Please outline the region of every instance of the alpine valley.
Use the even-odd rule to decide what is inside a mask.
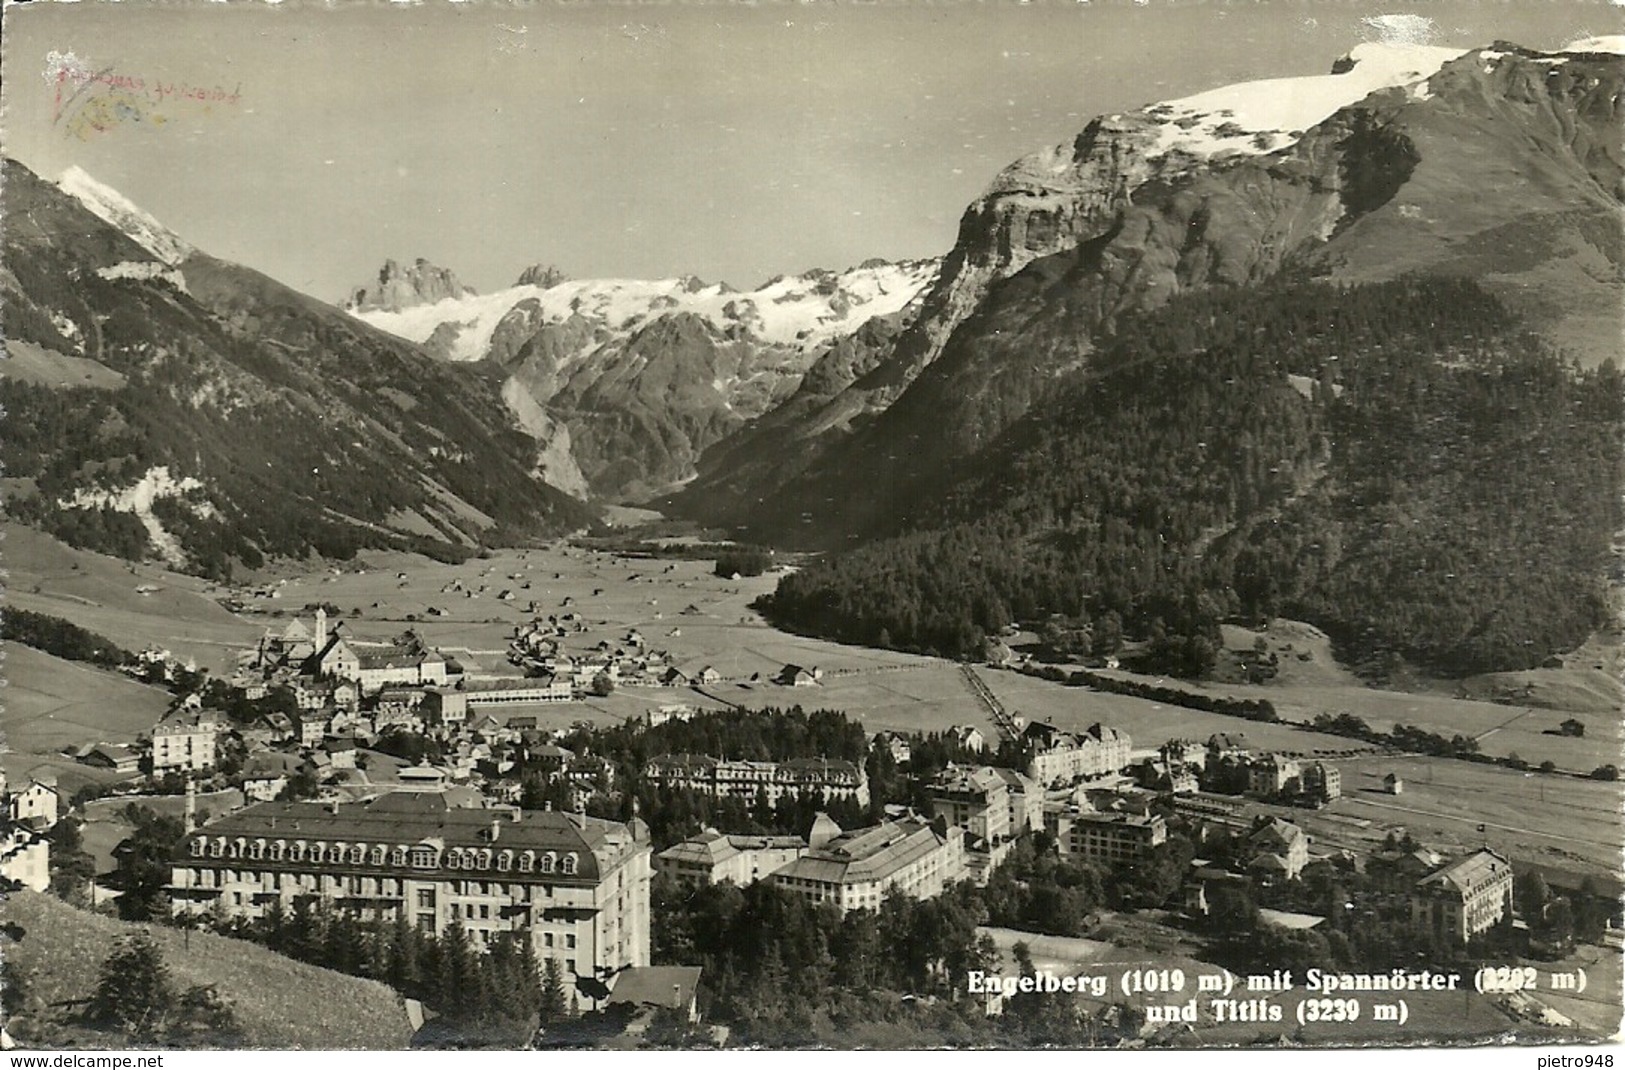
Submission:
[[[5,163],[3,457],[11,516],[73,545],[220,577],[276,559],[400,548],[452,559],[588,528],[604,503],[643,504],[754,544],[825,552],[785,579],[763,606],[775,624],[848,642],[971,657],[1013,622],[1048,621],[1068,634],[1143,640],[1147,667],[1195,676],[1211,667],[1219,620],[1290,614],[1323,627],[1349,658],[1379,668],[1400,659],[1449,674],[1526,668],[1580,643],[1606,619],[1605,577],[1622,487],[1620,344],[1625,178],[1622,38],[1597,38],[1547,54],[1504,43],[1472,50],[1364,43],[1322,76],[1242,83],[1093,120],[1072,139],[1011,163],[964,212],[955,244],[940,260],[880,261],[774,279],[749,292],[695,278],[574,280],[545,263],[523,269],[511,288],[479,295],[443,266],[392,261],[333,305],[206,254],[80,170],[49,183],[13,161]]]

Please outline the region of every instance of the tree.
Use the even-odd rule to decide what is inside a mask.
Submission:
[[[94,858],[84,849],[80,818],[69,816],[59,821],[47,834],[50,845],[49,861],[52,892],[59,897],[71,901],[77,899],[95,876]]]
[[[123,892],[118,901],[120,916],[128,920],[145,921],[163,917],[167,912],[164,908],[165,890],[171,875],[170,856],[185,832],[181,818],[160,814],[145,806],[131,804],[125,808],[124,815],[134,826],[134,831],[121,847],[120,868]]]
[[[544,1028],[566,1018],[568,1010],[563,971],[557,959],[550,956],[545,961],[542,973],[540,1013],[540,1022]]]
[[[1213,931],[1226,934],[1236,934],[1251,933],[1257,929],[1259,922],[1258,908],[1249,890],[1221,883],[1210,891],[1210,903],[1209,920]]]
[[[176,1006],[176,995],[160,951],[148,933],[142,931],[124,938],[104,962],[95,993],[87,1009],[87,1017],[96,1024],[112,1026],[137,1041],[162,1040]]]
[[[23,1013],[28,1004],[32,987],[32,978],[10,957],[0,959],[0,1011],[8,1021]]]
[[[1518,911],[1534,925],[1544,918],[1551,897],[1548,885],[1542,874],[1538,870],[1530,869],[1516,874],[1514,885],[1514,901]]]

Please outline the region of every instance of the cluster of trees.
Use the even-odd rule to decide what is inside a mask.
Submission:
[[[210,678],[201,688],[201,700],[205,707],[222,711],[234,726],[252,726],[262,717],[279,713],[286,716],[296,725],[300,719],[297,700],[291,688],[279,685],[268,689],[265,695],[251,700],[244,690],[217,678]]]
[[[652,842],[658,850],[712,827],[739,834],[806,836],[820,811],[827,814],[844,829],[858,828],[872,823],[871,811],[849,800],[825,799],[812,793],[784,797],[770,804],[764,791],[751,801],[737,798],[716,799],[690,790],[658,788],[645,783],[636,790],[637,813],[648,825]]]
[[[963,886],[929,901],[890,896],[878,911],[853,911],[843,915],[833,906],[811,904],[802,897],[764,882],[741,888],[728,884],[684,889],[662,877],[655,880],[652,937],[654,962],[703,966],[709,1000],[708,1019],[735,1028],[743,1042],[771,1046],[810,1046],[828,1038],[845,1024],[874,1020],[899,1011],[898,993],[962,1000],[966,972],[991,967],[996,953],[990,941],[975,932],[983,917],[978,904]],[[967,1005],[958,1017],[968,1023],[980,1010]]]
[[[22,609],[8,608],[0,618],[0,639],[18,642],[66,660],[85,662],[114,670],[134,661],[134,655],[100,634],[90,631],[59,617]]]
[[[403,912],[393,919],[364,919],[351,911],[336,909],[323,900],[298,899],[290,912],[273,902],[262,918],[213,923],[217,931],[251,940],[294,959],[385,983],[408,997],[419,999],[444,1017],[447,1024],[490,1044],[514,1046],[529,1041],[542,1017],[558,1018],[567,1012],[569,996],[564,990],[563,974],[556,960],[538,961],[525,933],[499,933],[483,951],[457,922],[440,934],[423,933]]]
[[[993,754],[969,749],[957,738],[948,733],[911,733],[905,737],[909,747],[908,772],[902,772],[888,745],[874,745],[866,760],[865,768],[871,800],[871,816],[877,820],[885,806],[894,804],[908,806],[922,813],[929,811],[929,782],[949,765],[992,765],[1015,769],[1026,769],[1029,757],[1014,741],[1003,740],[999,750]]]
[[[718,553],[714,571],[717,576],[725,578],[736,576],[746,577],[759,576],[773,567],[773,556],[771,551],[753,547],[740,546],[728,549]]]
[[[656,963],[699,964],[705,971],[709,1020],[733,1027],[746,1042],[778,1047],[823,1044],[859,1025],[885,1022],[935,1037],[937,1043],[1037,1045],[1060,1044],[1105,1046],[1136,1032],[1141,1020],[1126,1008],[1091,1007],[1073,994],[1022,994],[1011,999],[1002,1018],[985,1019],[979,999],[965,991],[968,971],[994,969],[999,959],[996,946],[977,926],[997,925],[1068,936],[1083,935],[1095,910],[1167,899],[1193,852],[1183,837],[1171,842],[1151,865],[1112,872],[1062,860],[1040,836],[1021,840],[984,889],[963,882],[926,901],[891,894],[877,910],[838,911],[764,882],[740,888],[727,884],[689,889],[657,876],[654,888],[653,958]],[[1014,950],[1018,968],[1034,972],[1020,945]]]
[[[1273,703],[1266,699],[1239,699],[1111,676],[1090,670],[1067,671],[1053,666],[1018,669],[1030,675],[1075,687],[1088,687],[1095,690],[1144,698],[1163,703],[1261,721],[1272,722],[1280,719]]]
[[[1149,858],[1139,864],[1109,867],[1062,858],[1047,835],[1041,833],[1022,838],[991,876],[986,887],[975,891],[991,924],[1058,936],[1086,936],[1092,928],[1092,916],[1099,910],[1129,910],[1161,906],[1176,892],[1196,850],[1187,838],[1176,834],[1153,850]]]
[[[1567,952],[1576,940],[1599,944],[1604,939],[1610,916],[1618,911],[1618,902],[1606,894],[1590,876],[1583,878],[1579,886],[1565,893],[1553,889],[1541,870],[1531,867],[1517,871],[1515,878],[1514,898],[1518,911],[1529,926],[1531,938],[1539,944],[1559,954]]]
[[[1194,676],[1212,666],[1219,619],[1291,614],[1321,625],[1352,660],[1402,658],[1448,675],[1527,667],[1578,642],[1601,620],[1600,580],[1625,478],[1625,389],[1613,366],[1583,372],[1526,335],[1495,298],[1468,281],[1411,279],[1346,288],[1295,283],[1181,296],[1159,310],[1125,318],[1076,374],[969,463],[939,499],[910,510],[909,530],[823,558],[783,580],[761,608],[784,627],[846,641],[977,659],[991,636],[1013,621],[1096,621],[1114,613],[1125,636],[1147,641],[1145,668]]]
[[[798,705],[788,708],[771,707],[752,711],[700,711],[685,719],[673,719],[640,731],[635,725],[618,730],[597,730],[593,733],[597,753],[621,752],[617,731],[630,736],[624,752],[640,761],[665,753],[704,754],[731,760],[783,761],[797,758],[825,757],[861,763],[869,750],[869,740],[861,724],[842,711],[822,709],[807,711]]]

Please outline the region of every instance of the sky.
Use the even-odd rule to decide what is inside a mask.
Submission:
[[[1625,8],[1603,0],[1447,0],[1399,5],[1343,0],[945,0],[512,3],[430,0],[417,4],[47,0],[5,8],[0,150],[51,180],[72,164],[114,187],[208,253],[252,266],[318,298],[335,300],[375,275],[385,259],[428,258],[484,293],[510,285],[529,264],[554,264],[572,278],[697,276],[749,289],[776,275],[947,252],[965,208],[1012,159],[1074,137],[1090,118],[1240,80],[1321,73],[1356,44],[1394,34],[1465,48],[1505,39],[1539,49],[1621,29]]]

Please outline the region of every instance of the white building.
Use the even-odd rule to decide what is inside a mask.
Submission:
[[[843,912],[853,909],[878,909],[892,890],[915,899],[933,898],[966,876],[962,832],[950,825],[943,834],[921,819],[909,818],[839,835],[825,843],[809,849],[803,856],[768,877],[768,881],[816,903],[832,904]]]
[[[265,803],[219,819],[183,838],[173,857],[170,894],[175,917],[217,908],[229,917],[260,917],[273,902],[290,911],[297,899],[314,896],[372,918],[404,918],[428,934],[441,934],[456,923],[481,950],[503,933],[528,938],[538,958],[555,960],[575,978],[602,978],[618,969],[649,964],[650,848],[641,822],[626,825],[568,813],[453,807],[443,796],[391,794],[360,804]]]
[[[155,777],[172,773],[210,772],[216,765],[218,736],[226,727],[224,716],[215,710],[181,710],[171,715],[154,727],[152,734],[152,769]]]

